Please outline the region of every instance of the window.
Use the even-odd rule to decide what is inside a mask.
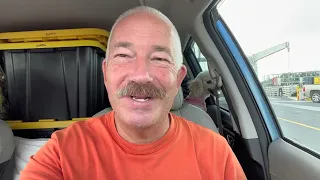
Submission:
[[[276,115],[281,129],[285,137],[293,142],[320,154],[320,143],[318,143],[320,138],[320,71],[318,49],[318,43],[320,40],[320,13],[318,9],[320,2],[311,0],[298,0],[294,1],[286,0],[273,1],[267,0],[258,1],[254,0],[239,1],[235,0],[225,0],[219,6],[218,11],[238,41],[258,78],[269,100]]]
[[[195,42],[193,42],[191,48],[192,46],[192,51],[193,51],[195,56],[198,61],[202,71],[208,71],[207,59],[204,57],[200,50],[198,46]]]
[[[197,42],[193,42],[191,46],[191,48],[196,58],[197,59],[201,69],[201,71],[208,71],[208,67],[207,60],[203,55],[200,50],[197,44],[195,43]],[[220,106],[225,109],[228,110],[229,110],[229,108],[226,100],[222,91],[219,91],[220,96],[219,98]]]

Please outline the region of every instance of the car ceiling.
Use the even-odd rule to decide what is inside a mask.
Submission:
[[[194,22],[205,9],[210,4],[212,0],[53,0],[49,1],[39,0],[0,0],[0,32],[26,31],[31,30],[69,29],[70,28],[100,28],[110,30],[113,23],[120,14],[129,9],[141,5],[147,5],[158,9],[168,16],[175,25],[179,32],[183,46],[187,43],[190,31]]]

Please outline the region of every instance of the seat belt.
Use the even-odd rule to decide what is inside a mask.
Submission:
[[[219,134],[223,136],[224,135],[223,130],[223,126],[221,118],[220,106],[219,101],[219,94],[218,92],[219,88],[219,84],[221,80],[220,78],[221,78],[216,70],[212,71],[215,73],[216,77],[215,76],[216,82],[216,87],[213,89],[209,89],[210,93],[214,95],[215,103],[216,103],[216,107],[217,123],[219,131]]]
[[[220,109],[219,98],[218,88],[215,88],[213,91],[215,98],[216,108],[217,122],[219,130],[219,134],[224,135],[223,132],[223,127],[224,129],[222,122]]]
[[[233,137],[229,135],[235,133],[228,130],[229,129],[224,129],[224,127],[222,121],[220,109],[219,96],[220,98],[219,91],[217,90],[221,89],[222,90],[225,95],[226,91],[225,86],[221,85],[221,88],[219,86],[220,81],[221,83],[222,85],[222,82],[221,78],[216,70],[214,72],[216,76],[216,87],[213,89],[209,89],[210,93],[214,96],[216,107],[217,125],[219,130],[219,134],[223,136],[227,141],[231,148],[233,148],[235,141],[234,137]],[[232,106],[230,110],[232,114],[233,113],[235,112]],[[231,102],[229,98],[230,97],[227,97],[228,102]],[[224,133],[224,130],[226,130],[226,133]],[[229,133],[231,134],[228,134]]]

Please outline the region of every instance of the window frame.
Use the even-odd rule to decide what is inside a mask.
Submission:
[[[190,66],[189,60],[192,61],[192,65],[197,67],[193,69],[196,69],[200,71],[198,72],[192,72],[192,74],[193,74],[195,78],[197,74],[203,71],[201,67],[200,63],[197,58],[193,50],[193,46],[196,41],[190,36],[188,43],[185,49],[184,54],[186,60],[189,66]],[[234,109],[229,107],[232,106],[232,103],[230,98],[227,90],[224,85],[221,90],[222,92],[226,98],[226,102],[228,106],[228,109],[224,108],[225,107],[220,106],[220,110],[221,109],[228,112],[235,122],[235,126],[236,125],[239,132],[241,135],[241,131],[238,117],[235,111],[231,111]],[[214,105],[216,104],[212,96],[205,101],[209,102],[208,105]],[[200,47],[199,49],[201,54],[204,56],[201,52]],[[191,70],[192,71],[192,68],[190,67]],[[192,57],[187,57],[190,56]]]
[[[278,120],[276,116],[272,106],[267,97],[261,85],[257,76],[254,72],[247,58],[240,45],[222,17],[216,8],[216,4],[210,4],[211,8],[208,8],[205,12],[203,17],[205,26],[209,33],[209,35],[216,45],[224,59],[228,59],[227,66],[229,67],[236,68],[238,72],[232,71],[232,74],[240,74],[239,79],[241,78],[242,82],[244,82],[245,87],[249,94],[242,91],[243,97],[251,98],[252,102],[247,103],[248,108],[250,109],[254,108],[260,114],[258,115],[262,121],[266,134],[268,135],[269,143],[279,138],[319,159],[320,159],[320,154],[308,148],[289,139],[284,135]],[[260,98],[264,102],[263,104],[264,108],[259,107],[259,101],[254,96],[254,92],[252,92],[252,82],[256,88],[255,90],[255,94],[259,94]],[[237,63],[237,58],[242,58],[243,62],[242,66],[246,66],[248,74],[244,75],[238,62]],[[245,76],[251,76],[251,88]],[[261,127],[257,129],[256,122],[255,125],[258,133]],[[244,88],[237,84],[240,90]],[[269,117],[266,117],[261,110]],[[226,34],[221,34],[223,30]],[[252,109],[249,114],[253,113]],[[236,76],[232,76],[236,79]],[[218,39],[214,37],[219,37]]]
[[[268,148],[270,143],[277,138],[281,137],[282,133],[276,130],[275,135],[271,136],[261,113],[260,109],[257,105],[256,101],[243,74],[232,53],[218,31],[215,23],[218,19],[224,23],[222,18],[219,14],[217,8],[217,2],[212,2],[209,6],[205,11],[203,15],[203,19],[204,25],[207,31],[209,36],[216,46],[221,55],[225,62],[231,74],[235,81],[235,84],[238,88],[243,99],[246,99],[245,103],[252,119],[258,136],[257,140],[251,141],[245,141],[247,147],[246,148],[250,149],[250,156],[258,163],[262,166],[263,172],[265,179],[270,179],[269,169]],[[239,51],[241,56],[245,58],[243,51],[228,28],[227,30],[236,46],[236,50]],[[263,93],[261,86],[258,93]],[[269,114],[274,112],[269,110]],[[248,66],[245,61],[244,65]],[[249,68],[250,71],[250,65]],[[252,77],[255,78],[255,76]]]
[[[201,68],[201,66],[199,61],[195,54],[195,52],[193,50],[193,45],[198,43],[194,40],[191,36],[189,40],[190,44],[189,43],[186,49],[189,48],[189,50],[188,50],[190,54],[195,60],[194,65],[198,67],[196,68],[200,70],[201,71],[195,73],[197,74],[205,70]],[[221,106],[220,107],[220,108],[230,113],[230,109],[228,108],[228,109]],[[228,92],[226,90],[225,93],[223,92],[221,92],[225,95],[223,96],[228,96],[228,94],[225,94],[226,93]],[[226,99],[227,103],[228,107],[229,105],[232,102],[228,102]],[[201,54],[204,56],[201,52],[200,47],[199,49]],[[232,114],[232,116],[235,116],[235,114]],[[212,103],[215,104],[214,100]],[[205,56],[204,58],[207,60]],[[195,76],[196,78],[196,75]]]

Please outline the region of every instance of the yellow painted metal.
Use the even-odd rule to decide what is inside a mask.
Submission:
[[[5,122],[10,123],[24,122],[21,120],[5,120]]]
[[[74,29],[52,30],[31,31],[17,32],[12,32],[0,33],[0,43],[4,43],[33,42],[59,41],[72,40],[94,40],[99,42],[105,46],[107,45],[107,40],[109,36],[109,32],[105,30],[96,28],[81,28],[79,29]]]
[[[69,120],[57,121],[53,119],[42,119],[37,122],[23,122],[20,120],[10,120],[6,121],[13,130],[32,129],[40,129],[59,128],[65,128],[72,124],[72,123],[80,121],[83,121],[89,118],[75,118],[71,120]]]
[[[300,89],[301,89],[298,85],[296,88],[297,101],[300,101]]]
[[[320,77],[314,77],[314,84],[320,84]]]
[[[93,40],[72,40],[70,41],[61,41],[41,42],[37,42],[17,43],[0,43],[0,50],[8,50],[27,49],[35,49],[52,48],[71,47],[77,47],[84,46],[97,47],[105,51],[107,47],[98,42]]]

